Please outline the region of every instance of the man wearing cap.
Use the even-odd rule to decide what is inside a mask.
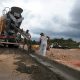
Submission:
[[[40,55],[41,55],[45,56],[46,54],[47,42],[47,38],[44,34],[44,33],[39,34],[41,35],[40,38]]]

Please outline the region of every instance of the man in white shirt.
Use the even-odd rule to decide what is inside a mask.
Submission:
[[[39,34],[41,35],[40,38],[40,55],[46,56],[44,55],[46,55],[47,43],[47,38],[44,34],[44,33]]]

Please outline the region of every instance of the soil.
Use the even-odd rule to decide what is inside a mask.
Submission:
[[[53,73],[52,73],[45,68],[43,66],[39,65],[33,61],[33,59],[27,54],[29,53],[24,53],[24,52],[18,49],[4,48],[0,48],[0,80],[61,80],[58,76]]]
[[[75,69],[80,70],[80,49],[55,49],[53,48],[48,51],[47,52],[46,57],[47,57],[52,60],[55,60],[61,63],[66,65]]]
[[[46,54],[45,58],[46,57],[52,60],[58,61],[60,63],[75,69],[80,71],[80,49],[60,49],[54,48],[50,48],[50,50],[47,50]],[[39,54],[39,49],[34,51],[37,52],[35,53]]]

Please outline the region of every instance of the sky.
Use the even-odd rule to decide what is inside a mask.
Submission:
[[[80,5],[79,0],[0,0],[0,15],[2,15],[2,10],[6,7],[11,7],[15,6],[20,7],[23,9],[22,17],[23,15],[24,19],[21,25],[21,29],[22,28],[25,30],[29,29],[32,37],[32,39],[36,39],[38,40],[40,36],[39,34],[42,32],[46,34],[48,36],[53,39],[56,38],[66,38],[64,39],[72,38],[73,40],[80,41],[80,34],[79,36],[80,32]]]

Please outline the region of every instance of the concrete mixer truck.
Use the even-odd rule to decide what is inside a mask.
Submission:
[[[2,13],[4,14],[0,17],[0,45],[4,45],[2,46],[8,45],[8,47],[12,47],[14,44],[14,46],[18,44],[16,43],[18,43],[16,39],[18,37],[16,36],[20,34],[18,32],[20,31],[17,29],[20,29],[20,26],[23,20],[23,18],[21,14],[23,11],[23,9],[19,7],[13,7],[9,8],[7,6],[3,11]]]

